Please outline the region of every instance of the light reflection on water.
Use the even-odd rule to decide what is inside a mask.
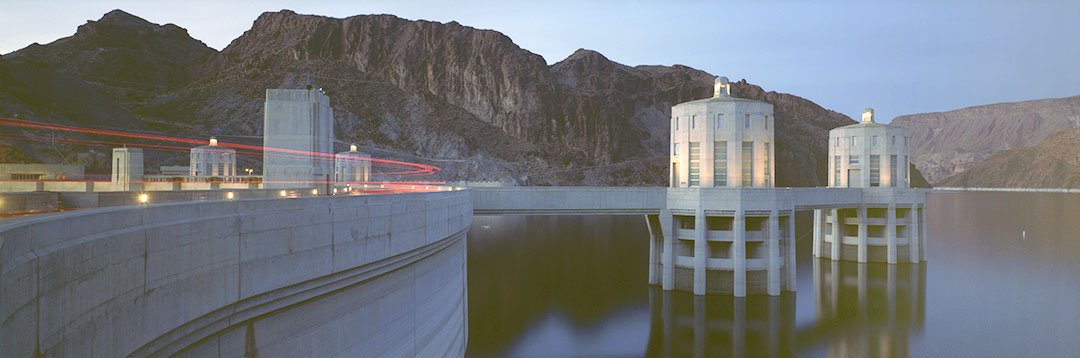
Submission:
[[[668,292],[646,285],[648,246],[644,219],[639,216],[594,216],[476,217],[469,241],[469,356],[554,356],[611,355],[652,356],[733,355],[764,356],[1080,356],[1080,280],[1080,195],[966,193],[930,195],[928,263],[916,265],[838,263],[810,258],[809,217],[802,212],[798,218],[798,293],[776,297],[756,296],[739,299],[722,296],[697,297],[683,292]]]

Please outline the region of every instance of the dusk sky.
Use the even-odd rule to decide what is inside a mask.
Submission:
[[[187,29],[192,36],[219,50],[244,32],[261,12],[288,9],[301,13],[336,17],[385,13],[407,18],[444,22],[457,21],[466,26],[501,31],[525,49],[541,55],[552,65],[581,47],[598,51],[612,60],[627,65],[658,64],[663,65],[682,64],[736,80],[743,78],[768,90],[795,94],[855,118],[867,106],[874,107],[883,121],[898,115],[946,110],[991,103],[1080,95],[1080,0],[1029,1],[903,1],[811,2],[793,1],[690,2],[547,1],[517,2],[505,1],[226,1],[43,1],[5,0],[0,16],[0,53],[9,53],[35,42],[47,43],[74,33],[77,26],[118,8],[158,24],[173,23]]]

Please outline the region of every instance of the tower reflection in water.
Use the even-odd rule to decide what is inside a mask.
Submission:
[[[666,291],[654,286],[650,291],[650,302],[651,326],[646,355],[667,357],[676,356],[788,356],[792,354],[795,308],[795,295],[737,297],[722,295],[697,296],[686,292]]]
[[[925,313],[926,264],[864,264],[823,260],[813,260],[816,319],[813,331],[799,337],[799,345],[814,345],[825,344],[831,356],[908,356],[909,338],[911,333],[920,333],[923,328]]]
[[[909,337],[922,331],[925,314],[925,264],[900,265],[852,263],[813,259],[814,313],[812,322],[795,324],[796,295],[788,294],[776,297],[756,296],[741,298],[726,296],[695,296],[688,293],[667,291],[654,287],[650,291],[651,325],[646,355],[651,356],[764,356],[822,355],[842,357],[851,356],[908,356]]]

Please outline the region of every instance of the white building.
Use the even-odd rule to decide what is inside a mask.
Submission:
[[[672,108],[670,186],[679,188],[692,187],[773,187],[775,170],[774,127],[773,107],[770,103],[730,97],[730,83],[726,77],[720,77],[714,82],[714,97],[677,104]]]
[[[875,123],[873,109],[867,107],[862,114],[862,122],[833,129],[829,134],[829,187],[867,188],[876,187],[888,187],[909,188],[907,145],[909,132],[906,128]]]
[[[665,290],[691,291],[695,294],[720,293],[741,297],[756,294],[780,295],[782,291],[795,291],[794,203],[791,191],[771,190],[774,183],[774,124],[773,106],[766,102],[730,97],[730,82],[723,76],[714,82],[714,95],[710,98],[677,104],[672,108],[670,160],[670,187],[667,191],[667,207],[657,216],[648,216],[650,232],[650,284],[661,284]]]
[[[264,112],[264,186],[268,188],[311,186],[327,187],[334,174],[333,169],[333,114],[328,97],[319,89],[313,89],[309,85],[307,89],[267,89]]]
[[[926,241],[924,203],[922,199],[909,204],[897,204],[898,190],[909,189],[908,132],[906,128],[875,123],[873,109],[867,107],[862,114],[862,122],[830,130],[829,139],[829,188],[865,188],[864,196],[872,194],[885,200],[875,202],[867,200],[860,207],[848,208],[818,209],[814,211],[815,221],[813,254],[817,257],[862,262],[884,262],[892,264],[900,262],[918,263],[925,260],[925,245]]]
[[[366,182],[370,181],[371,164],[371,156],[365,153],[359,152],[356,145],[350,145],[350,150],[345,152],[341,152],[335,155],[335,181],[344,183],[353,182]]]
[[[209,145],[192,148],[190,152],[190,160],[189,175],[193,177],[217,177],[236,176],[236,154],[235,149],[218,146],[216,138],[211,137],[209,141]]]

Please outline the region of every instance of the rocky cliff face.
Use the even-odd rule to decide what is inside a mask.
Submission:
[[[713,75],[684,66],[627,66],[613,62],[597,52],[582,49],[550,67],[541,57],[519,47],[503,34],[450,23],[405,20],[389,15],[355,16],[343,19],[297,14],[290,11],[264,13],[248,31],[217,53],[174,25],[157,26],[119,10],[80,27],[76,35],[45,45],[34,45],[4,57],[13,66],[40,65],[51,76],[65,76],[108,99],[102,102],[120,109],[120,123],[85,123],[107,127],[136,128],[189,137],[205,137],[208,133],[235,140],[256,140],[261,133],[263,96],[266,88],[300,88],[309,84],[322,87],[330,96],[335,110],[335,132],[340,141],[357,143],[377,156],[423,162],[443,167],[439,180],[502,180],[534,185],[666,185],[670,107],[677,103],[710,96]],[[827,130],[854,121],[796,96],[767,91],[743,81],[734,86],[735,96],[764,100],[776,105],[778,186],[824,185]],[[20,112],[36,119],[83,119],[79,112],[42,110]],[[27,98],[1,97],[0,110],[26,107]],[[46,91],[29,99],[51,96],[61,103],[67,97],[59,91]],[[166,164],[184,162],[179,154],[158,157]],[[89,110],[102,114],[116,108]],[[27,72],[13,67],[16,77]]]
[[[1080,126],[1080,96],[1065,98],[985,105],[944,112],[899,116],[892,123],[909,129],[912,152],[911,157],[917,168],[921,170],[932,183],[950,182],[950,177],[964,172],[997,153],[1011,149],[1032,147],[1056,132]]]
[[[1012,187],[1035,188],[1080,188],[1080,129],[1067,129],[1050,136],[1033,146],[1002,151],[988,158],[960,173],[946,179],[941,185],[951,187]]]

